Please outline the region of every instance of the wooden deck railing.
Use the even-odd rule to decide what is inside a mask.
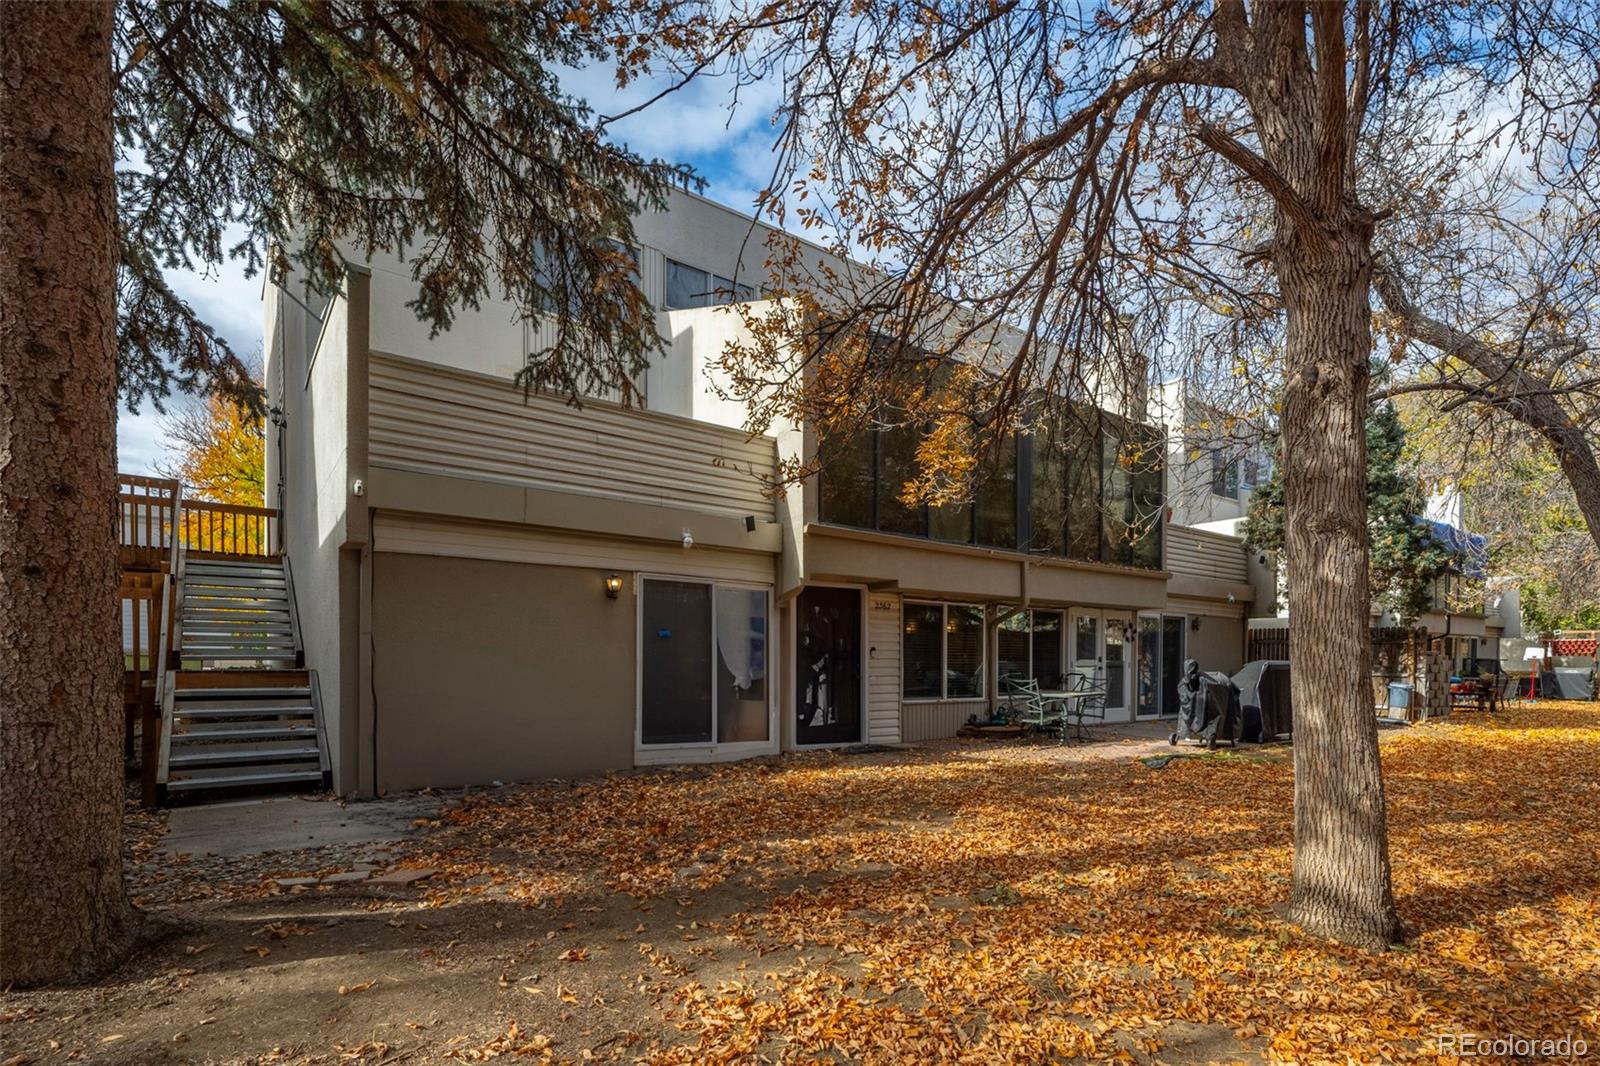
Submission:
[[[181,500],[181,485],[177,480],[126,474],[118,474],[118,507],[119,545],[124,569],[153,570],[164,569],[170,558]]]
[[[278,511],[273,508],[189,500],[183,504],[181,527],[183,544],[188,551],[210,555],[238,558],[256,558],[277,556],[280,550],[280,533]]]

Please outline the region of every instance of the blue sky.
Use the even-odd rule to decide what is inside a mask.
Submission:
[[[708,182],[704,194],[737,209],[752,211],[756,192],[765,186],[771,173],[774,131],[769,121],[778,100],[778,88],[764,85],[746,86],[739,92],[737,112],[730,115],[731,83],[707,78],[666,97],[646,111],[614,126],[614,137],[644,155],[689,164]],[[260,348],[262,277],[246,278],[238,262],[217,265],[208,273],[169,271],[171,285],[243,355]],[[129,473],[151,473],[164,455],[161,440],[160,416],[147,401],[136,414],[119,407],[118,468]],[[568,72],[562,78],[570,92],[587,99],[599,114],[616,113],[655,94],[663,83],[640,82],[619,94],[608,66]],[[176,395],[168,401],[169,410],[193,401]]]

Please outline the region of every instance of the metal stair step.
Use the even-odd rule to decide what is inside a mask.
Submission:
[[[284,576],[262,575],[258,576],[223,574],[200,574],[186,573],[182,579],[186,586],[203,587],[221,586],[226,587],[256,587],[267,586],[277,588],[287,587],[287,580]]]
[[[211,719],[233,720],[257,718],[273,720],[286,718],[301,719],[313,719],[314,709],[308,705],[302,706],[269,705],[258,707],[220,707],[174,708],[174,719],[184,721]]]
[[[205,687],[177,688],[175,694],[179,705],[195,700],[228,702],[232,703],[252,698],[285,699],[293,697],[309,700],[311,693],[309,686],[293,685],[278,687],[257,685],[236,687]]]
[[[183,604],[204,607],[220,604],[283,604],[282,609],[287,609],[287,597],[284,590],[226,588],[219,586],[203,586],[185,590]]]
[[[199,742],[246,740],[296,740],[316,737],[317,732],[314,724],[298,724],[286,722],[240,723],[219,723],[213,726],[190,724],[174,732],[172,741]]]
[[[298,653],[291,651],[282,652],[245,649],[207,649],[201,650],[183,649],[179,656],[182,660],[203,662],[210,661],[291,663],[298,659]]]
[[[197,648],[210,648],[217,647],[228,648],[240,646],[286,648],[294,648],[293,638],[287,635],[281,637],[266,633],[242,633],[236,632],[203,636],[185,631],[182,635],[183,639],[181,647],[186,650]]]
[[[322,781],[322,772],[318,769],[302,770],[280,770],[232,775],[217,773],[191,777],[172,777],[166,786],[169,791],[188,791],[212,788],[252,787],[273,784]]]
[[[253,575],[257,574],[280,575],[284,572],[281,563],[253,563],[231,562],[197,559],[189,559],[185,565],[185,573],[224,574],[236,574]]]
[[[175,736],[173,749],[168,764],[173,767],[204,766],[234,763],[291,762],[320,759],[320,750],[316,745],[278,748],[256,748],[244,744],[232,745],[237,751],[194,751],[180,750],[176,742],[179,738]]]

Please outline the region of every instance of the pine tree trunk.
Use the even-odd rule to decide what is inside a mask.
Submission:
[[[1276,260],[1287,316],[1287,383],[1281,420],[1286,502],[1286,549],[1294,697],[1295,839],[1291,919],[1311,933],[1364,947],[1380,948],[1403,937],[1391,890],[1384,794],[1370,684],[1370,600],[1368,572],[1365,421],[1371,348],[1369,286],[1371,269],[1370,228],[1358,226],[1307,243],[1296,238],[1293,226],[1283,225]]]
[[[121,679],[115,504],[115,200],[113,172],[111,42],[114,11],[108,2],[34,3],[0,3],[0,369],[0,736],[0,888],[0,985],[46,983],[87,975],[115,961],[132,925],[122,871],[123,805]]]

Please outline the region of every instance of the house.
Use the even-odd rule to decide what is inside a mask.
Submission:
[[[383,257],[350,269],[346,290],[329,302],[270,285],[264,297],[266,378],[275,416],[267,434],[269,503],[279,509],[307,664],[318,677],[335,789],[348,794],[583,774],[651,764],[735,759],[785,750],[940,739],[997,707],[1005,674],[1031,674],[1050,686],[1075,669],[1103,678],[1110,721],[1174,714],[1178,672],[1186,656],[1230,672],[1241,664],[1251,589],[1239,539],[1159,520],[1166,486],[1160,468],[1132,473],[1117,461],[1119,439],[1162,433],[1130,410],[1096,412],[1098,429],[1065,458],[1046,461],[1029,435],[1020,436],[974,502],[954,508],[906,508],[896,497],[915,439],[876,430],[851,441],[819,442],[810,426],[786,425],[753,439],[742,429],[745,412],[715,389],[713,362],[744,322],[720,303],[755,299],[764,279],[742,247],[761,247],[764,229],[750,218],[689,192],[673,193],[669,210],[637,219],[639,281],[656,305],[667,350],[641,381],[648,409],[524,394],[511,381],[539,338],[511,304],[488,301],[436,337],[405,306],[416,288],[400,261]],[[783,459],[808,458],[820,447],[837,447],[823,474],[775,498],[766,488]],[[1124,526],[1133,508],[1159,516],[1135,537]]]

